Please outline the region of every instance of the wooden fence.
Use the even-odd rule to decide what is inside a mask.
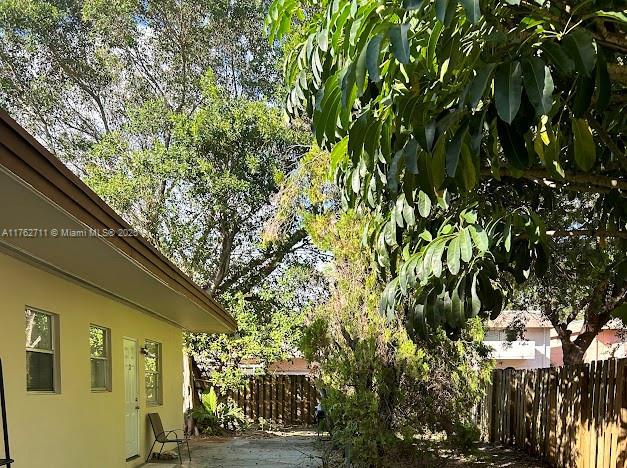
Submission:
[[[627,468],[627,359],[616,360],[612,359],[574,366],[529,370],[495,370],[492,384],[477,412],[483,438],[487,441],[516,446],[556,467],[599,468]]]
[[[279,375],[277,376],[263,376],[251,378],[247,386],[236,391],[229,391],[227,395],[237,402],[238,406],[242,408],[248,418],[256,421],[260,418],[279,424],[292,425],[312,424],[314,422],[315,408],[317,404],[317,391],[311,378],[307,376],[295,375]]]

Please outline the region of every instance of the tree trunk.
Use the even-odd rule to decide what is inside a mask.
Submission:
[[[202,405],[198,389],[202,386],[202,374],[192,354],[190,357],[190,363],[192,371],[193,387],[192,395],[193,407],[197,407]]]
[[[589,345],[589,343],[583,348],[572,342],[569,338],[563,339],[560,337],[563,353],[563,361],[564,365],[573,365],[580,364],[584,362],[584,358],[585,352]]]
[[[201,373],[192,355],[184,356],[184,383],[185,387],[184,396],[185,422],[185,430],[186,434],[199,436],[200,432],[192,416],[187,412],[202,405],[197,387],[197,383],[201,377]]]
[[[560,324],[556,329],[562,345],[563,357],[563,361],[564,365],[570,365],[583,364],[585,353],[594,339],[611,318],[610,314],[606,312],[602,313],[592,313],[588,312],[584,319],[584,323],[581,331],[575,339],[571,341],[571,333],[567,329],[567,324]]]

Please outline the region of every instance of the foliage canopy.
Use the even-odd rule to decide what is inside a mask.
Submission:
[[[266,22],[271,40],[281,39],[298,23],[296,42],[285,62],[285,77],[291,87],[285,104],[289,114],[310,116],[318,144],[331,152],[331,170],[342,191],[343,206],[374,213],[364,239],[372,248],[382,276],[388,280],[381,307],[391,318],[400,303],[409,311],[408,320],[419,333],[428,324],[444,323],[451,329],[459,329],[468,317],[501,311],[511,284],[546,274],[553,254],[552,237],[603,237],[619,248],[609,270],[614,279],[602,293],[611,298],[606,307],[615,308],[627,300],[624,247],[627,236],[627,157],[625,153],[626,31],[627,17],[619,1],[451,0],[421,1],[335,0],[306,3],[295,0],[274,0]],[[545,224],[544,215],[558,199],[571,199],[591,193],[595,216],[581,217],[562,228]]]
[[[262,362],[291,354],[295,350],[305,302],[293,296],[303,277],[316,278],[311,266],[315,259],[301,225],[295,221],[274,240],[262,239],[262,227],[278,208],[272,202],[284,177],[291,171],[310,135],[296,126],[287,127],[273,100],[280,70],[275,65],[281,48],[269,44],[263,33],[263,19],[269,3],[255,0],[227,0],[193,1],[9,0],[0,2],[0,103],[135,227],[213,296],[221,298],[240,322],[240,332],[233,337],[200,335],[188,337],[188,348],[201,364],[216,365],[231,383],[240,358],[255,357]]]

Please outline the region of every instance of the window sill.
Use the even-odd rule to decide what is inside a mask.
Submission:
[[[54,391],[43,391],[31,390],[27,390],[27,394],[34,395],[58,395],[62,392]]]
[[[163,405],[163,403],[153,402],[146,402],[146,407],[158,407]]]
[[[113,390],[104,388],[102,389],[91,389],[91,392],[94,393],[111,393],[111,391]]]

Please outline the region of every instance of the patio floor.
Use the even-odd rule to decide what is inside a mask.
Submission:
[[[143,467],[158,468],[173,468],[177,467],[202,468],[214,467],[229,468],[295,467],[312,468],[321,466],[322,451],[315,432],[309,431],[298,431],[286,433],[270,434],[265,433],[248,435],[237,437],[217,437],[195,440],[190,443],[192,461],[188,462],[186,450],[183,456],[183,465],[179,465],[177,460],[172,460],[148,463]]]
[[[327,458],[328,466],[344,466],[341,452],[325,450],[325,445],[317,436],[315,431],[294,429],[286,431],[253,431],[237,437],[213,437],[191,440],[190,447],[193,461],[188,462],[186,449],[183,454],[183,465],[178,464],[178,459],[144,464],[144,468],[257,468],[284,467],[317,468],[322,466],[322,458]],[[438,449],[438,456],[434,458],[426,452],[422,459],[413,461],[396,459],[389,466],[420,468],[543,468],[544,464],[515,449],[487,444],[479,444],[474,456],[468,457],[442,447]]]

